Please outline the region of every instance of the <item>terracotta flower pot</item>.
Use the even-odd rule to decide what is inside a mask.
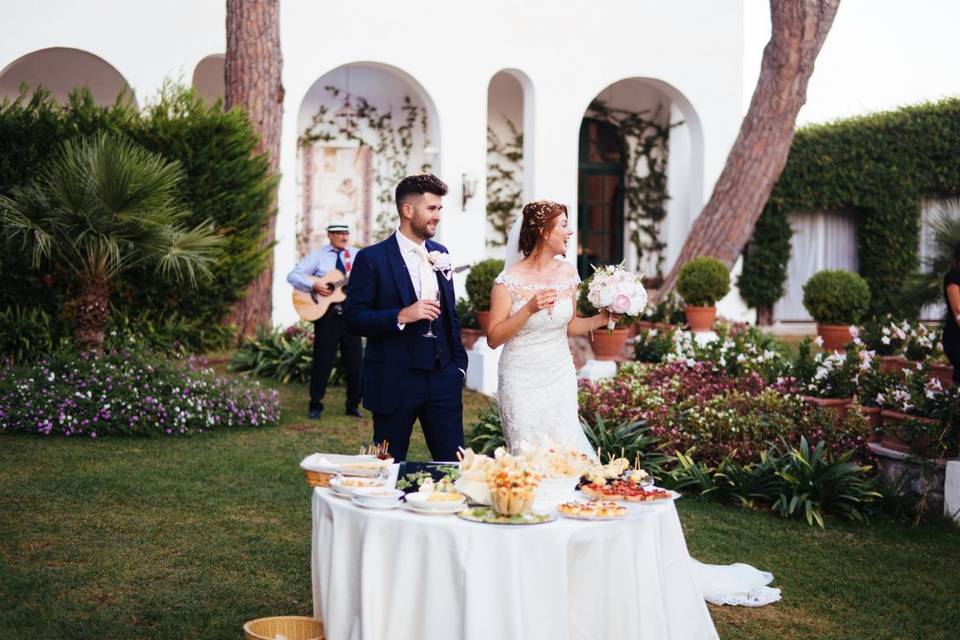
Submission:
[[[489,330],[490,316],[490,310],[480,311],[478,309],[475,313],[482,335],[487,335]]]
[[[853,398],[823,398],[808,396],[802,396],[802,399],[809,404],[832,409],[836,414],[839,422],[845,419],[850,405],[853,401]]]
[[[717,313],[715,306],[707,307],[687,306],[685,310],[687,321],[692,332],[707,332],[711,330],[716,319]]]
[[[483,332],[479,329],[465,328],[461,328],[461,341],[464,349],[471,350],[474,345],[483,334]]]
[[[878,431],[882,424],[882,408],[873,406],[862,406],[861,404],[860,408],[867,420],[868,428],[870,429],[869,442],[880,442],[882,438],[882,434]]]
[[[593,347],[594,355],[597,360],[617,360],[621,359],[624,347],[628,338],[628,330],[625,328],[616,328],[609,335],[604,327],[593,332]]]
[[[826,325],[817,323],[817,329],[818,335],[822,338],[824,350],[837,351],[842,352],[848,343],[852,341],[852,335],[850,331],[849,325]]]
[[[953,383],[954,368],[952,365],[944,363],[931,363],[929,366],[929,371],[928,378],[935,378],[939,380],[944,389],[952,387]]]
[[[932,439],[920,437],[914,442],[907,441],[902,435],[903,424],[909,421],[913,421],[928,424],[939,424],[937,419],[913,416],[894,410],[884,409],[881,413],[885,429],[881,443],[883,447],[904,453],[913,453],[926,454],[932,447]]]
[[[656,325],[656,323],[649,321],[638,320],[634,323],[633,327],[635,327],[637,331],[644,331],[654,329]]]
[[[881,374],[885,374],[898,373],[909,366],[909,361],[902,356],[894,355],[882,355],[880,359],[879,369]]]

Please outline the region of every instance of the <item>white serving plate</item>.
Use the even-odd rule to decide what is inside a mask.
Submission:
[[[418,493],[407,494],[405,500],[408,507],[420,512],[429,513],[455,513],[463,508],[466,504],[466,499],[463,497],[459,500],[455,502],[433,502],[429,501],[430,493]]]
[[[389,488],[385,480],[376,480],[368,478],[350,478],[341,476],[337,476],[330,479],[330,488],[332,492],[343,497],[351,497],[359,493],[382,490]],[[363,486],[350,486],[344,482],[360,480],[366,482],[377,483]]]
[[[396,508],[402,504],[398,498],[403,495],[402,491],[397,490],[398,496],[392,499],[377,497],[377,499],[371,500],[371,496],[363,494],[356,494],[351,497],[351,502],[356,505],[363,508],[379,510],[388,510]]]

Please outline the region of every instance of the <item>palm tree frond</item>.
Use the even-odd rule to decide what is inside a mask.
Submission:
[[[224,239],[215,232],[211,224],[204,224],[190,229],[178,227],[168,227],[169,237],[169,244],[166,251],[158,257],[156,265],[157,271],[163,277],[171,277],[189,282],[191,286],[195,286],[199,278],[212,278],[210,266],[213,262],[215,250],[223,245]]]

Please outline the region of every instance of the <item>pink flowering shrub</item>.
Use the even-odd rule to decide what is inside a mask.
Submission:
[[[583,382],[580,388],[580,410],[582,419],[592,425],[598,415],[608,421],[645,420],[653,434],[661,438],[667,453],[684,452],[694,448],[696,458],[708,464],[716,464],[728,457],[739,462],[755,462],[762,452],[782,438],[793,447],[803,435],[811,442],[825,441],[832,452],[841,454],[854,449],[858,458],[865,458],[867,429],[862,415],[854,410],[844,421],[838,421],[833,413],[804,403],[796,393],[791,380],[768,384],[754,372],[734,379],[710,363],[699,362],[692,365],[676,362],[663,365],[625,365],[616,377],[595,383]]]

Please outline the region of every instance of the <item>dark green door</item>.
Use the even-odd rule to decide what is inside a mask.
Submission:
[[[608,123],[588,118],[583,120],[581,125],[578,194],[578,233],[577,264],[581,278],[587,278],[593,271],[592,267],[623,262],[624,230],[624,159],[623,142],[616,128]]]

